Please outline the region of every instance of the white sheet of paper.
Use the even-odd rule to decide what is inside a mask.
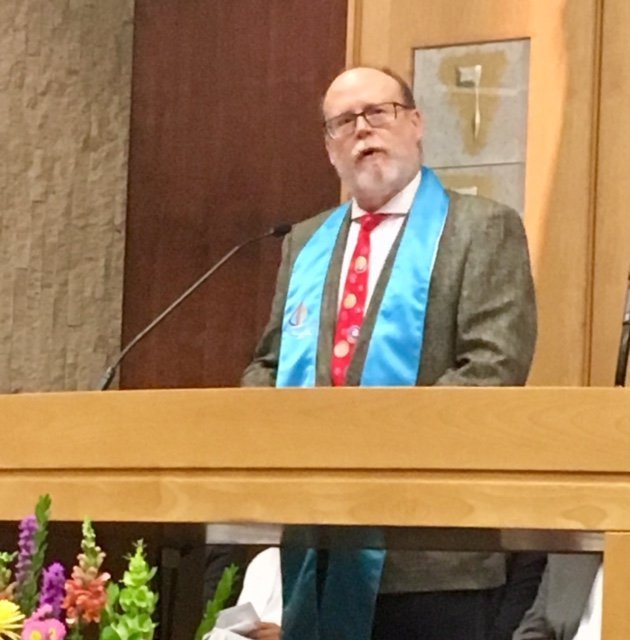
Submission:
[[[212,631],[204,636],[203,640],[248,640],[245,637],[228,630],[224,629],[219,629],[215,627]]]
[[[257,623],[261,620],[250,602],[243,604],[228,608],[220,612],[215,625],[215,628],[228,630],[238,634],[246,634],[255,630]]]

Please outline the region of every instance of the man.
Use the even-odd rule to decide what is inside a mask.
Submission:
[[[535,301],[525,237],[518,214],[492,201],[445,191],[433,173],[422,166],[423,121],[407,84],[389,71],[372,68],[353,68],[339,75],[331,84],[323,100],[326,148],[331,162],[352,196],[352,202],[296,225],[285,241],[270,321],[243,378],[244,385],[295,386],[334,385],[524,385],[534,350],[536,327]],[[283,620],[284,640],[332,639],[367,640],[372,632],[375,640],[509,638],[534,596],[540,569],[538,561],[526,564],[525,593],[506,592],[507,561],[502,554],[389,552],[386,558],[375,552],[339,557],[283,557],[285,607]],[[342,584],[352,585],[352,594],[343,594]],[[319,602],[317,610],[309,610],[310,602]]]

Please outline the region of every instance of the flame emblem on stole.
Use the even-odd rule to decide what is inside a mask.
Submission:
[[[302,301],[297,307],[293,314],[289,317],[289,323],[292,327],[297,328],[302,326],[306,320],[308,313],[306,305]]]

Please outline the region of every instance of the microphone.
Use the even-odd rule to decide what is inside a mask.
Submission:
[[[625,309],[622,324],[622,330],[618,354],[618,358],[615,379],[615,386],[625,386],[625,382],[627,371],[628,361],[630,354],[630,275],[629,273],[625,305]]]
[[[112,365],[107,368],[98,386],[98,390],[103,391],[108,389],[121,362],[133,347],[139,342],[210,277],[235,254],[245,247],[268,237],[284,237],[291,229],[293,225],[286,223],[280,223],[261,235],[250,238],[234,247],[198,279],[128,343],[120,353]]]

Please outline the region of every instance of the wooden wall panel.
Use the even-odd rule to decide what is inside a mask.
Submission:
[[[298,0],[189,0],[136,0],[127,234],[123,319],[123,344],[232,246],[280,221],[296,222],[338,202],[340,185],[326,158],[320,126],[319,99],[328,82],[345,63],[347,0],[320,0],[308,3]],[[236,257],[136,349],[123,366],[121,385],[126,388],[224,386],[236,384],[267,319],[280,246],[278,240],[268,240]]]
[[[630,259],[630,175],[628,171],[628,150],[630,146],[630,61],[627,34],[630,27],[630,4],[625,0],[606,0],[604,6],[602,32],[601,75],[597,186],[597,208],[593,270],[594,285],[593,300],[591,375],[591,385],[613,385],[621,332],[621,325]]]
[[[414,48],[530,37],[531,43],[525,222],[529,238],[539,302],[539,340],[531,378],[533,385],[582,385],[589,380],[593,233],[594,227],[596,119],[598,85],[600,0],[530,0],[507,3],[501,0],[360,0],[353,36],[356,42],[349,50],[355,52],[354,62],[390,66],[411,80]]]

